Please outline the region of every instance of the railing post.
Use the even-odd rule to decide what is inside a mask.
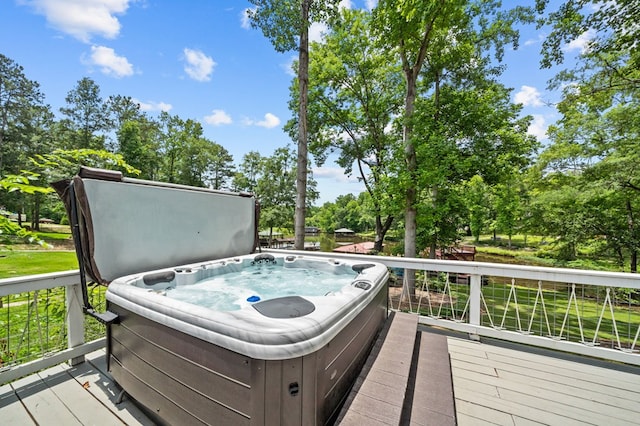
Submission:
[[[481,326],[481,285],[482,277],[479,273],[470,275],[469,304],[469,321],[470,325],[474,325]]]
[[[68,347],[71,348],[78,346],[84,343],[84,315],[82,307],[82,293],[81,284],[75,284],[66,287],[67,326],[68,338]],[[84,362],[84,355],[79,356],[68,361],[71,366]]]

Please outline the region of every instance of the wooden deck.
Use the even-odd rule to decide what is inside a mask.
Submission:
[[[532,425],[536,424],[557,425],[640,425],[640,369],[608,363],[591,361],[576,357],[563,359],[554,354],[534,352],[526,348],[474,342],[464,338],[447,335],[419,326],[417,333],[423,335],[415,340],[427,346],[433,340],[428,337],[436,332],[448,348],[455,403],[455,415],[458,425]],[[149,419],[129,400],[118,403],[119,389],[113,384],[105,370],[104,351],[98,351],[87,356],[87,362],[74,367],[61,365],[0,387],[0,423],[4,425],[44,424],[49,425],[151,425]],[[414,413],[437,399],[439,393],[428,389],[428,378],[444,374],[438,363],[424,362],[430,353],[421,349],[414,351],[412,371],[423,370],[408,393],[411,397],[409,413]],[[401,424],[423,424],[405,416],[401,416]],[[380,419],[374,420],[368,418],[366,424],[392,424]],[[385,392],[373,397],[385,402]]]

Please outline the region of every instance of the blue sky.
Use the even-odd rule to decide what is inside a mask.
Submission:
[[[287,106],[292,75],[290,65],[296,53],[278,54],[260,31],[249,28],[243,12],[251,4],[242,0],[192,0],[188,1],[162,0],[2,0],[0,7],[0,52],[23,66],[26,77],[39,83],[48,103],[56,113],[65,104],[64,98],[81,78],[90,77],[100,86],[102,98],[117,94],[134,97],[151,116],[164,109],[173,115],[199,120],[203,125],[205,136],[225,147],[239,164],[245,153],[254,150],[268,157],[278,147],[294,144],[281,128],[291,116]],[[539,50],[545,32],[532,26],[521,28],[521,45],[518,51],[507,50],[504,61],[507,67],[501,81],[513,90],[513,100],[524,105],[524,113],[535,117],[529,132],[544,140],[545,129],[559,117],[553,105],[559,98],[559,94],[546,91],[546,82],[557,70],[539,70]],[[320,193],[318,204],[334,200],[339,194],[360,193],[364,189],[355,179],[346,177],[337,165],[327,161],[324,167],[313,169]],[[346,7],[371,8],[374,0],[342,0]],[[586,36],[565,47],[570,56],[585,46]],[[311,39],[319,39],[322,27],[317,25],[311,31]],[[505,5],[533,4],[534,0],[524,1],[505,1]]]

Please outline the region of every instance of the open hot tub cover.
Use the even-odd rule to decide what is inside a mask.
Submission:
[[[94,282],[106,284],[119,277],[135,273],[203,261],[252,253],[256,248],[259,240],[257,234],[259,205],[254,197],[248,194],[227,192],[127,178],[118,172],[83,167],[75,177],[52,184],[63,201],[75,230],[74,241],[86,273]]]

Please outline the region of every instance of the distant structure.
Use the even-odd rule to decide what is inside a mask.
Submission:
[[[476,250],[476,246],[465,245],[460,246],[452,246],[442,249],[436,249],[436,259],[450,260],[471,261],[475,261]],[[427,251],[424,257],[428,257],[429,252]]]
[[[341,228],[334,231],[335,238],[336,237],[342,238],[347,237],[351,237],[355,236],[355,232],[352,230],[345,228]]]
[[[364,254],[371,254],[374,250],[375,242],[363,242],[361,243],[345,245],[338,247],[331,251],[339,253]]]
[[[305,229],[305,234],[308,235],[315,235],[319,234],[321,230],[319,227],[311,226],[306,226]]]

